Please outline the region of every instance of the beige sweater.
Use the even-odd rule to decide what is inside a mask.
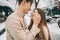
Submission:
[[[6,23],[6,28],[7,36],[7,40],[35,40],[35,36],[40,32],[40,29],[34,25],[32,27],[30,31],[28,29],[26,26],[25,22],[24,22],[22,17],[19,17],[14,14],[16,13],[13,13],[7,18]]]

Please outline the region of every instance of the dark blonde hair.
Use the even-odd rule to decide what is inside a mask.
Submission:
[[[17,0],[18,4],[20,5],[23,0]],[[26,2],[30,2],[32,5],[33,1],[34,0],[26,0]]]
[[[41,30],[42,35],[44,40],[46,40],[45,36],[44,35],[43,27],[46,27],[48,30],[49,35],[48,33],[49,37],[48,40],[51,40],[50,35],[49,29],[48,29],[46,21],[45,12],[42,10],[38,8],[36,8],[36,10],[38,10],[39,15],[40,13],[41,19],[41,20],[38,26]],[[31,23],[28,29],[30,30],[33,24],[33,21],[31,19]],[[38,37],[39,37],[39,35],[35,36]],[[34,9],[34,10],[35,10],[35,9]]]

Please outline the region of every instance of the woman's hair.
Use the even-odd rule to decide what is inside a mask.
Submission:
[[[42,10],[38,8],[36,8],[36,10],[38,10],[39,15],[40,13],[41,19],[41,20],[38,26],[41,30],[42,35],[44,39],[45,40],[46,40],[45,36],[44,35],[43,27],[46,27],[48,30],[49,35],[48,33],[49,37],[48,40],[51,40],[50,35],[49,29],[48,29],[46,21],[45,12]],[[33,21],[31,19],[31,23],[28,29],[30,30],[33,24]],[[36,37],[39,37],[39,35],[36,35]],[[34,9],[34,10],[35,10],[35,9]]]

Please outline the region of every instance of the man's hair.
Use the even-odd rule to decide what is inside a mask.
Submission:
[[[32,5],[33,1],[34,0],[26,0],[26,2],[30,2]],[[24,0],[17,0],[18,4],[22,4],[20,3]]]

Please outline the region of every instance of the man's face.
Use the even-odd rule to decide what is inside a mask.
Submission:
[[[31,3],[29,2],[27,2],[24,7],[24,12],[26,13],[30,10],[31,6]]]

